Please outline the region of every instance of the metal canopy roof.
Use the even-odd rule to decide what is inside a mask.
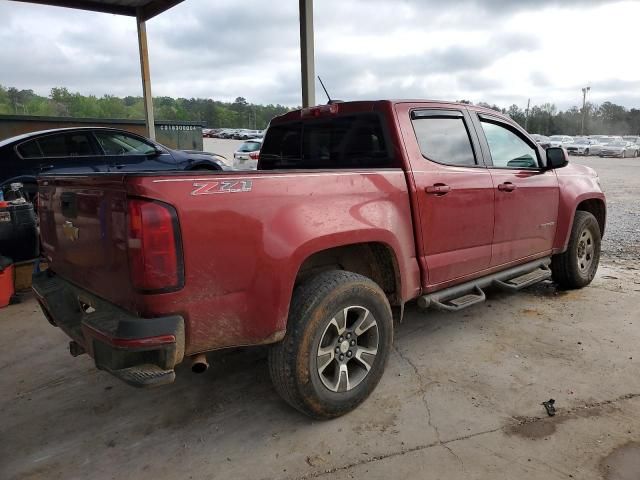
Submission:
[[[165,11],[182,2],[184,0],[56,0],[15,0],[20,2],[87,10],[135,17],[139,14],[139,20],[145,21]]]

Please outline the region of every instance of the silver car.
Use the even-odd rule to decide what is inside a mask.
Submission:
[[[600,154],[601,157],[618,157],[622,158],[629,157],[633,157],[637,155],[637,146],[631,142],[623,140],[618,140],[607,144],[602,147]]]
[[[582,155],[586,156],[593,155],[597,155],[601,152],[602,144],[596,139],[581,138],[573,140],[573,142],[565,146],[567,152],[571,155]]]
[[[234,154],[233,167],[237,170],[256,170],[260,151],[263,139],[258,138],[245,141]]]
[[[551,147],[565,147],[567,146],[574,141],[573,137],[565,135],[554,135],[549,138]]]

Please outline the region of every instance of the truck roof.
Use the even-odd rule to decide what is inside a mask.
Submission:
[[[476,111],[488,113],[512,121],[509,117],[495,110],[477,105],[448,101],[428,99],[386,99],[384,100],[342,101],[330,104],[323,105],[318,105],[309,108],[328,108],[329,105],[333,105],[337,106],[338,112],[352,113],[372,111],[380,111],[386,107],[398,104],[428,104],[436,108],[457,107],[461,107],[470,108]],[[273,118],[271,124],[300,120],[302,112],[308,109],[297,109]]]

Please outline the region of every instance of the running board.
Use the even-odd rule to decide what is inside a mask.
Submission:
[[[509,291],[516,291],[550,278],[551,274],[550,268],[551,258],[548,257],[521,265],[436,292],[418,297],[418,305],[425,309],[431,307],[447,311],[458,311],[485,301],[487,297],[482,289],[494,285]]]
[[[504,281],[497,279],[494,282],[496,286],[508,291],[517,291],[544,280],[550,279],[552,274],[550,269],[547,267],[543,267],[530,272]]]

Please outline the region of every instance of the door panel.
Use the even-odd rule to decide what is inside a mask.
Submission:
[[[495,221],[491,261],[491,267],[518,261],[534,255],[551,251],[555,234],[559,199],[559,192],[557,178],[554,171],[545,171],[541,169],[541,149],[521,131],[500,119],[481,115],[476,124],[479,128],[482,142],[488,152],[485,157],[491,160],[489,168],[495,192]]]
[[[496,266],[551,250],[555,236],[559,196],[557,177],[553,171],[537,172],[518,170],[512,171],[490,168],[493,183],[496,190],[495,201],[495,224],[491,265]],[[511,191],[500,189],[500,185],[509,184],[510,182],[515,188]]]
[[[412,170],[418,213],[414,221],[419,222],[417,229],[421,262],[428,274],[423,279],[423,287],[427,288],[474,274],[489,267],[493,232],[494,202],[494,190],[490,174],[483,165],[475,132],[470,126],[466,110],[427,108],[400,104],[396,106],[407,153]]]
[[[445,167],[438,171],[414,171],[414,176],[420,208],[420,216],[423,239],[423,245],[428,272],[428,281],[430,285],[441,283],[478,272],[489,267],[491,255],[491,244],[493,235],[494,199],[493,185],[488,171],[482,168]],[[448,186],[451,190],[446,194],[428,193],[425,189],[435,186]]]

